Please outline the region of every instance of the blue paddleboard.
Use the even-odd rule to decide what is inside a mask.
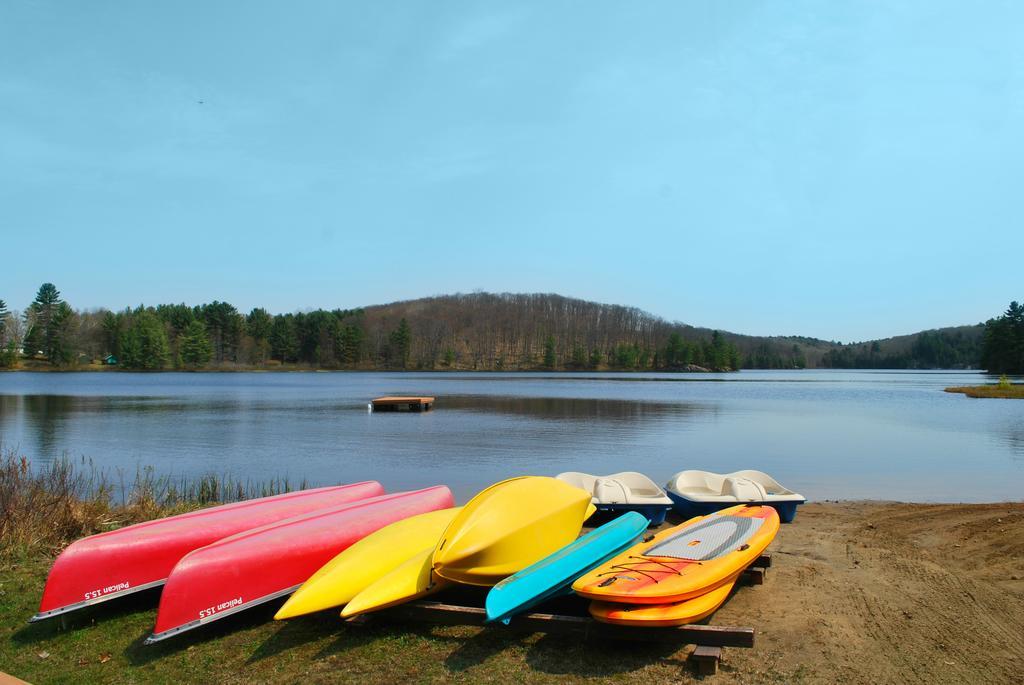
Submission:
[[[569,592],[572,582],[636,542],[648,526],[648,519],[637,511],[627,513],[581,537],[549,556],[498,583],[487,593],[486,604],[487,622],[500,621],[507,623],[514,614],[522,612],[552,597]]]

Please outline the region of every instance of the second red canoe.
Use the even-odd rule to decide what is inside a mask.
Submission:
[[[190,553],[175,566],[168,578],[162,594],[154,632],[145,642],[150,644],[293,592],[322,566],[336,555],[365,536],[388,524],[419,514],[455,506],[448,487],[437,486],[421,490],[385,495],[308,514],[252,530],[221,540]]]

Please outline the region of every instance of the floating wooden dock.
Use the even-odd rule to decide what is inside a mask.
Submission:
[[[371,403],[373,411],[420,412],[429,411],[432,407],[435,400],[435,397],[391,396],[377,398],[372,400]]]
[[[449,604],[441,602],[421,600],[397,606],[378,613],[361,615],[348,620],[349,625],[360,625],[377,621],[389,617],[400,620],[455,626],[488,626],[499,631],[572,635],[585,639],[589,638],[684,644],[692,644],[696,646],[689,656],[688,661],[700,675],[716,674],[721,659],[723,647],[750,648],[754,646],[755,630],[751,627],[693,624],[670,627],[639,627],[600,623],[594,620],[588,615],[568,615],[545,613],[516,614],[508,625],[485,624],[486,612],[483,607]],[[762,585],[772,561],[770,554],[763,554],[740,575],[745,584]]]

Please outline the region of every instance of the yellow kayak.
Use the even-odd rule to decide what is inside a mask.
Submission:
[[[460,509],[456,507],[421,514],[395,522],[378,530],[352,545],[323,566],[294,593],[275,615],[277,620],[290,618],[346,604],[381,577],[394,570],[429,546],[431,550]]]
[[[364,589],[345,605],[341,613],[342,618],[348,618],[361,614],[383,609],[432,594],[451,584],[433,573],[431,566],[433,547],[429,547],[422,550],[414,556]]]
[[[592,602],[589,611],[596,620],[607,623],[645,627],[675,626],[698,622],[714,613],[730,595],[736,581],[736,577],[705,594],[678,602],[661,605],[634,605],[611,602]]]
[[[482,491],[466,504],[444,532],[433,553],[433,568],[437,575],[450,580],[478,586],[491,586],[562,548],[576,539],[586,518],[594,511],[590,493],[550,477],[521,477],[499,482]]]

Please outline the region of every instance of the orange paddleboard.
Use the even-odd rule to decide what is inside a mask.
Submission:
[[[703,620],[712,614],[723,604],[730,594],[735,584],[735,578],[704,594],[690,599],[668,604],[650,604],[632,605],[610,602],[592,602],[589,611],[596,620],[607,623],[645,627],[675,626],[693,623]]]
[[[629,549],[578,579],[571,588],[578,594],[589,599],[630,604],[668,604],[703,595],[733,580],[763,552],[774,538],[780,526],[779,516],[773,507],[740,505],[702,517],[692,519],[679,526],[665,530]]]

